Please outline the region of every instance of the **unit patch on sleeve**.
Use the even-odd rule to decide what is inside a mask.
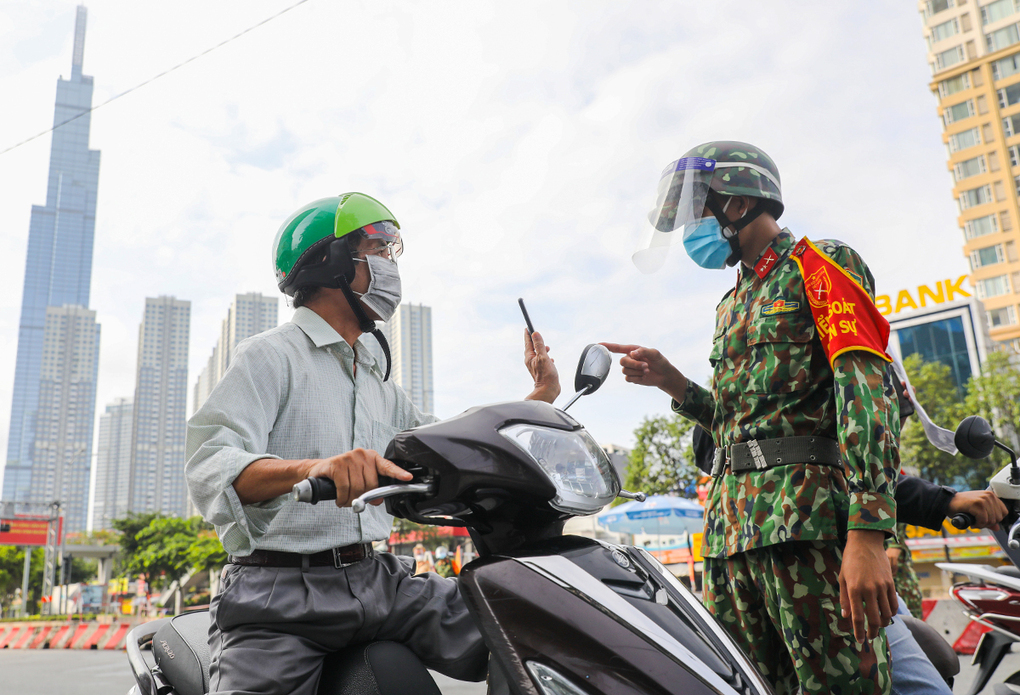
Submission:
[[[793,313],[799,310],[801,303],[794,301],[788,301],[780,298],[762,307],[761,313],[765,316],[770,316],[780,314]]]

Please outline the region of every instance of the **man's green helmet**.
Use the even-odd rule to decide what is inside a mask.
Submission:
[[[684,154],[682,158],[702,158],[716,161],[715,171],[709,183],[710,189],[724,195],[757,197],[772,201],[768,206],[773,218],[778,219],[784,211],[779,171],[772,159],[763,150],[750,144],[737,141],[714,141],[697,146]],[[725,163],[731,166],[718,166]],[[745,163],[749,166],[738,166]]]
[[[291,296],[301,287],[314,286],[338,287],[335,278],[341,274],[352,282],[354,273],[353,260],[345,238],[343,243],[332,243],[358,230],[366,230],[370,237],[378,237],[390,242],[399,242],[399,223],[389,209],[377,200],[365,194],[352,192],[313,201],[303,206],[290,216],[279,229],[273,247],[274,270],[280,290]]]

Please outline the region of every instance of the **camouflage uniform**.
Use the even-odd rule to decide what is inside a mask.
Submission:
[[[846,468],[798,463],[734,475],[728,472],[714,480],[706,503],[704,553],[705,606],[724,623],[781,692],[795,691],[798,682],[803,693],[889,693],[890,684],[888,649],[883,629],[876,640],[859,647],[853,638],[851,621],[840,616],[838,577],[845,529],[881,530],[890,534],[895,526],[894,486],[899,465],[896,439],[886,426],[893,388],[880,357],[860,350],[841,354],[831,368],[818,339],[798,266],[789,256],[795,238],[785,229],[760,258],[774,257],[776,262],[741,268],[736,285],[719,303],[711,356],[713,376],[710,390],[689,381],[683,403],[672,402],[674,411],[697,422],[713,434],[717,446],[789,436],[817,435],[837,440]],[[873,277],[856,252],[838,241],[820,241],[817,247],[846,270],[873,296]]]
[[[906,543],[906,523],[897,524],[896,536],[887,540],[886,548],[897,548],[901,551],[894,579],[896,592],[904,601],[911,615],[918,619],[923,619],[923,596],[919,587],[919,581],[913,566],[911,552]]]

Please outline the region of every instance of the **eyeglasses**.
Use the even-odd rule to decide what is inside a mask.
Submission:
[[[402,240],[398,238],[398,240],[391,242],[386,242],[373,247],[359,250],[358,253],[366,256],[375,255],[394,260],[402,256],[403,248]]]

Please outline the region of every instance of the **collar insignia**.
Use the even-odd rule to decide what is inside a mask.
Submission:
[[[778,256],[773,248],[769,247],[760,257],[754,267],[754,271],[761,280],[772,270],[778,258]]]

